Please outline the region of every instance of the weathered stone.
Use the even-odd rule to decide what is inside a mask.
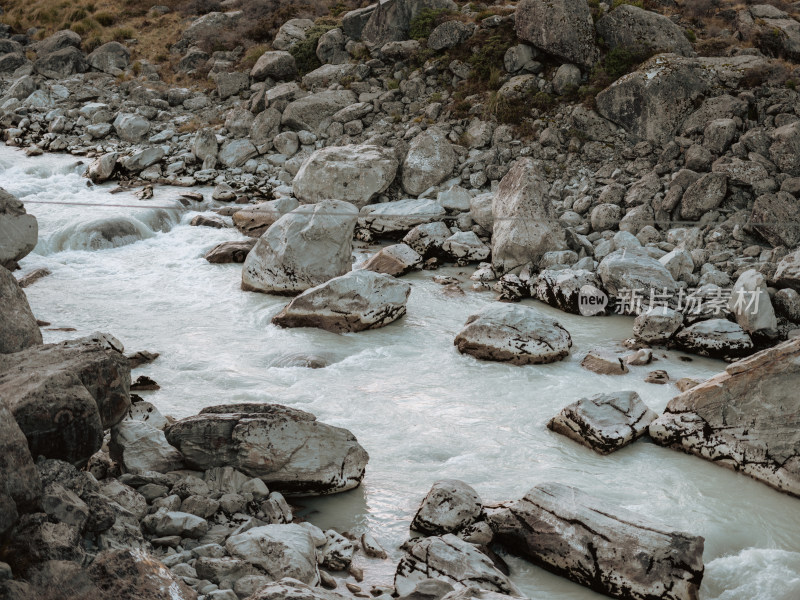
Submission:
[[[86,176],[94,183],[102,183],[109,180],[112,176],[117,164],[118,154],[114,152],[104,154],[96,159],[87,167]]]
[[[726,371],[692,388],[670,401],[663,415],[650,425],[650,435],[660,444],[682,450],[757,479],[777,489],[800,497],[800,462],[797,455],[800,432],[797,389],[800,363],[800,340],[794,339],[727,366]]]
[[[332,529],[325,532],[326,540],[325,544],[318,552],[322,560],[322,566],[335,571],[347,570],[350,566],[355,552],[355,546],[352,541]]]
[[[287,577],[278,581],[269,583],[262,587],[260,587],[246,600],[346,600],[351,597],[318,587],[310,586],[292,578]]]
[[[370,45],[380,47],[389,42],[407,40],[411,21],[424,10],[456,10],[458,6],[451,0],[385,0],[377,5],[370,15],[361,32],[361,38]]]
[[[781,171],[796,176],[800,176],[800,165],[798,159],[800,155],[800,120],[795,122],[785,125],[774,130],[772,134],[772,143],[769,150],[769,155],[772,160]]]
[[[225,545],[231,556],[244,560],[264,570],[266,574],[276,580],[289,577],[310,585],[317,585],[319,577],[314,543],[307,529],[297,524],[281,524],[257,527],[229,538]]]
[[[640,298],[649,298],[651,293],[660,294],[674,292],[677,288],[677,284],[665,266],[642,250],[632,249],[623,249],[614,251],[603,259],[598,267],[597,272],[601,279],[604,287],[610,294],[620,300],[625,300],[626,295],[630,295],[630,290],[636,290]],[[639,312],[635,303],[627,302],[622,311],[630,314]]]
[[[488,521],[495,533],[496,540],[547,569],[603,594],[622,599],[692,600],[696,598],[703,574],[703,538],[686,533],[668,530],[636,513],[609,505],[575,488],[556,483],[546,483],[534,487],[522,499],[503,506],[489,515]]]
[[[287,51],[297,44],[297,43],[306,39],[306,32],[314,26],[314,21],[310,19],[303,19],[295,18],[287,21],[281,26],[272,44],[273,48]]]
[[[431,187],[439,184],[450,176],[457,163],[456,155],[445,135],[439,130],[432,127],[415,137],[410,144],[408,152],[402,163],[401,173],[403,189],[410,195],[418,196]]]
[[[37,509],[42,493],[42,485],[25,438],[14,417],[2,398],[0,398],[0,535],[4,534],[16,521],[20,513]]]
[[[35,216],[28,214],[23,203],[0,187],[0,266],[10,270],[17,268],[17,262],[29,254],[37,244],[38,238],[38,222]]]
[[[586,285],[598,290],[601,286],[599,277],[590,271],[579,269],[564,269],[556,270],[544,269],[532,283],[530,287],[530,294],[537,299],[563,311],[574,314],[581,314],[581,291]]]
[[[297,68],[294,56],[288,52],[282,51],[267,51],[257,60],[250,73],[250,77],[255,81],[263,81],[268,78],[278,81],[293,79],[297,73]]]
[[[201,414],[177,422],[167,432],[167,440],[182,452],[188,465],[202,470],[231,465],[249,476],[261,478],[270,488],[288,495],[317,495],[339,492],[357,487],[363,477],[368,455],[349,431],[318,422],[312,414],[278,405],[262,404],[246,404],[206,408]]]
[[[135,143],[143,141],[150,130],[151,123],[142,116],[129,113],[119,113],[113,123],[114,128],[119,138],[125,141]]]
[[[393,245],[383,248],[364,263],[360,268],[378,273],[383,273],[394,276],[400,276],[421,267],[423,262],[423,257],[414,250],[407,243]]]
[[[97,587],[102,591],[103,597],[119,600],[196,600],[197,594],[177,576],[172,574],[166,566],[144,551],[132,549],[102,551],[95,559],[89,569],[89,575]]]
[[[42,336],[36,320],[31,310],[25,294],[12,274],[0,265],[0,329],[3,333],[0,337],[0,354],[5,354],[17,352],[42,344]]]
[[[187,513],[176,511],[168,511],[164,509],[159,509],[156,513],[149,515],[143,519],[142,524],[144,528],[157,536],[169,536],[176,535],[189,538],[200,539],[208,532],[209,526],[208,522],[198,516]]]
[[[250,240],[228,242],[224,242],[209,250],[204,257],[207,261],[213,264],[243,263],[247,255],[256,243],[257,239],[248,239]]]
[[[361,209],[358,220],[358,225],[378,234],[391,235],[408,231],[419,225],[438,221],[445,216],[446,211],[437,201],[426,199],[406,199],[397,201],[365,206]]]
[[[566,62],[578,65],[589,70],[599,58],[599,51],[595,43],[594,25],[588,5],[577,0],[561,0],[556,3],[549,3],[542,0],[524,0],[517,5],[515,25],[517,36],[522,40]]]
[[[774,194],[766,194],[759,196],[754,204],[750,218],[752,228],[774,247],[783,246],[794,249],[800,242],[800,207],[796,198],[787,192],[779,191]]]
[[[558,415],[549,421],[548,428],[582,444],[601,454],[608,454],[633,442],[647,432],[648,426],[658,415],[647,407],[636,392],[627,391],[608,394],[598,394],[578,401],[565,407]]]
[[[311,205],[301,206],[278,219],[262,236],[246,258],[242,273],[242,286],[244,290],[293,295],[347,273],[351,268],[352,239],[357,217],[357,209],[351,204],[336,200],[327,200]]]
[[[333,115],[342,109],[357,102],[357,96],[350,90],[331,90],[309,95],[295,100],[287,105],[283,112],[282,119],[282,125],[296,131],[304,130],[319,134],[324,133],[332,120]]]
[[[163,432],[147,423],[130,419],[125,419],[113,427],[109,446],[112,457],[120,463],[128,472],[151,471],[163,473],[180,469],[184,466],[181,454],[173,447],[168,444]]]
[[[598,20],[596,27],[598,33],[610,50],[619,47],[631,51],[658,53],[662,52],[679,54],[685,56],[694,56],[695,53],[683,30],[666,16],[628,4],[622,4]]]
[[[437,51],[451,48],[464,42],[471,37],[475,29],[474,25],[470,23],[465,23],[458,20],[450,20],[442,23],[434,28],[431,32],[428,38],[427,44],[430,49]]]
[[[776,335],[778,323],[767,288],[765,277],[754,269],[749,269],[741,274],[733,286],[731,297],[728,303],[728,307],[733,313],[738,324],[748,333],[752,335],[764,334],[769,335]]]
[[[601,348],[597,348],[589,351],[581,362],[581,366],[595,373],[603,375],[621,375],[630,372],[622,357],[613,351]]]
[[[723,319],[711,319],[696,323],[678,332],[674,338],[677,345],[685,351],[714,358],[729,360],[745,356],[751,353],[753,349],[753,343],[749,335],[736,323]]]
[[[93,68],[99,71],[109,74],[116,75],[120,73],[129,66],[130,60],[130,50],[118,42],[112,41],[102,45],[89,54],[87,58],[88,64]]]
[[[683,314],[675,310],[665,307],[654,306],[643,312],[636,317],[633,327],[633,332],[636,339],[649,344],[666,344],[673,336],[683,324]]]
[[[541,364],[559,361],[566,357],[572,344],[571,336],[560,323],[543,315],[536,310],[530,307],[500,303],[493,303],[481,311],[469,317],[465,326],[456,337],[454,342],[460,353],[469,354],[477,358],[519,364]]]
[[[233,222],[235,227],[245,235],[257,238],[264,234],[271,225],[284,215],[289,213],[299,207],[299,203],[295,198],[286,197],[257,204],[240,210],[233,214]]]
[[[450,479],[435,482],[422,502],[411,524],[411,529],[427,535],[441,535],[447,533],[455,533],[477,520],[482,511],[482,501],[476,491],[470,486],[462,481]]]
[[[354,332],[382,327],[405,315],[407,298],[411,290],[410,285],[388,275],[366,270],[355,270],[313,288],[308,289],[294,299],[277,315],[271,321],[280,327],[316,327],[337,333]]]
[[[461,264],[469,262],[475,262],[482,261],[488,258],[492,250],[482,242],[474,232],[470,231],[466,232],[462,231],[454,234],[449,237],[443,242],[442,247],[443,252],[457,261]]]
[[[704,175],[692,184],[684,193],[681,202],[681,218],[689,220],[697,220],[710,211],[717,208],[724,198],[727,192],[727,176],[721,173],[709,173]]]
[[[38,74],[51,79],[63,79],[78,73],[85,73],[89,68],[89,64],[81,51],[77,48],[69,46],[40,57],[34,61],[34,69]]]
[[[445,223],[438,221],[430,223],[425,223],[417,226],[410,230],[402,240],[420,255],[424,260],[435,256],[439,256],[442,252],[442,244],[448,239],[452,233]]]
[[[61,560],[72,561],[80,564],[85,557],[85,552],[81,542],[81,532],[77,527],[63,523],[52,523],[47,520],[47,515],[40,513],[24,515],[12,532],[11,538],[5,546],[5,555],[15,573],[24,573],[34,565],[50,560]]]
[[[792,253],[788,254],[779,261],[774,278],[778,287],[789,287],[800,292],[800,248]]]
[[[227,167],[232,168],[240,167],[248,161],[258,155],[258,150],[249,139],[237,139],[235,140],[230,140],[224,143],[218,154],[218,158],[221,163]]]

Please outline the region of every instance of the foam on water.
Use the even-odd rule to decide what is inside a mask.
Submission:
[[[159,360],[137,371],[156,379],[162,390],[144,394],[164,412],[182,418],[212,404],[249,401],[278,402],[313,412],[320,420],[352,430],[371,457],[363,487],[344,494],[300,501],[308,518],[320,526],[359,532],[369,529],[396,559],[416,508],[434,480],[450,476],[472,484],[487,502],[517,498],[533,485],[550,479],[570,484],[674,528],[705,536],[706,579],[701,595],[704,600],[769,600],[797,598],[800,548],[800,501],[703,460],[641,441],[609,456],[601,456],[546,429],[546,422],[569,401],[601,391],[636,390],[650,407],[660,412],[676,389],[642,382],[649,369],[666,369],[673,380],[686,376],[705,378],[724,368],[721,362],[695,358],[684,363],[673,353],[655,352],[658,362],[621,377],[594,375],[581,368],[579,358],[591,347],[630,337],[632,319],[570,316],[533,301],[525,302],[558,319],[573,334],[573,354],[565,361],[551,365],[519,367],[478,361],[457,352],[452,341],[468,316],[494,299],[493,293],[471,293],[458,297],[446,296],[427,271],[405,277],[413,285],[406,318],[385,328],[343,336],[312,329],[278,329],[269,320],[287,303],[285,298],[240,291],[241,265],[210,265],[202,255],[219,242],[241,238],[235,230],[187,226],[195,212],[183,211],[169,227],[152,226],[148,212],[28,204],[27,209],[39,218],[42,239],[53,240],[71,226],[70,244],[42,245],[22,261],[23,272],[44,266],[53,273],[25,290],[37,317],[60,327],[75,327],[77,333],[43,331],[47,342],[100,330],[114,334],[132,351],[143,349],[161,352]],[[0,185],[25,199],[53,200],[90,194],[93,202],[120,202],[107,185],[88,190],[69,157],[48,156],[33,160],[0,146]],[[513,580],[534,600],[586,600],[601,596],[510,556]],[[78,223],[119,217],[136,218],[151,231],[134,243],[92,251]],[[154,202],[160,203],[181,191],[157,188]],[[370,574],[391,581],[389,560]],[[297,366],[318,358],[328,366],[313,369]]]

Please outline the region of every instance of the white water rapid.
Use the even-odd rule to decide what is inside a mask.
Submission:
[[[427,271],[406,277],[413,285],[406,318],[381,330],[343,335],[308,329],[278,329],[269,323],[287,299],[240,291],[241,265],[210,265],[202,256],[219,242],[241,238],[237,231],[188,226],[197,210],[208,210],[210,202],[178,210],[145,208],[173,205],[181,189],[157,188],[154,200],[140,201],[129,193],[109,194],[110,186],[87,187],[73,156],[26,157],[20,152],[0,145],[0,185],[25,202],[38,201],[134,204],[137,208],[28,204],[26,209],[40,220],[40,243],[21,263],[23,273],[45,266],[53,273],[25,290],[36,317],[73,332],[43,330],[46,343],[103,330],[117,336],[130,352],[143,349],[161,352],[159,360],[134,372],[151,376],[162,389],[142,394],[164,413],[184,418],[209,405],[243,401],[276,402],[310,411],[323,421],[350,429],[371,456],[363,486],[352,492],[303,502],[304,515],[317,525],[355,532],[370,530],[396,560],[413,514],[432,483],[439,478],[459,478],[474,486],[485,501],[515,500],[540,481],[559,480],[678,529],[705,536],[703,600],[798,600],[800,596],[800,501],[706,461],[642,441],[604,458],[546,429],[546,422],[566,404],[596,392],[635,389],[650,407],[660,412],[677,388],[642,382],[651,368],[666,369],[673,380],[686,376],[705,378],[725,368],[722,362],[700,359],[684,362],[658,351],[659,363],[650,367],[634,367],[626,377],[599,376],[580,368],[579,358],[588,348],[630,336],[632,319],[619,317],[577,317],[528,301],[559,320],[573,334],[573,356],[558,364],[520,367],[478,361],[457,352],[452,341],[468,315],[495,299],[492,292],[446,297]],[[590,600],[601,596],[521,560],[508,557],[513,579],[532,600]],[[321,356],[331,364],[318,369],[291,366],[295,358],[309,355]],[[393,570],[387,560],[382,572],[370,574],[390,583]]]

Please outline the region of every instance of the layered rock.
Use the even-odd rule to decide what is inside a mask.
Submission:
[[[273,323],[282,327],[315,327],[338,333],[353,332],[382,327],[405,315],[407,298],[411,290],[410,285],[389,275],[367,270],[356,270],[305,291],[294,299],[277,315],[271,319]]]
[[[277,405],[261,404],[247,404],[206,408],[199,415],[179,421],[167,430],[167,440],[181,451],[188,465],[201,470],[230,465],[251,477],[259,477],[273,489],[290,495],[318,495],[344,491],[357,487],[363,477],[368,455],[349,431],[319,422],[309,413]]]
[[[567,356],[572,345],[570,334],[560,323],[539,313],[536,309],[524,306],[495,303],[468,318],[465,326],[456,337],[454,342],[460,353],[469,354],[477,358],[521,365],[526,364],[541,364],[559,361]]]
[[[693,600],[697,598],[703,575],[703,538],[668,529],[635,513],[605,503],[575,488],[556,483],[546,483],[534,487],[520,500],[504,505],[490,514],[488,520],[497,541],[548,570],[608,596],[622,599],[649,600],[655,598],[666,600]]]
[[[301,206],[277,220],[260,238],[245,260],[242,273],[242,288],[246,290],[288,295],[293,295],[347,273],[351,267],[352,239],[359,212],[352,204],[336,200],[326,200],[313,205]]]
[[[602,454],[608,454],[631,443],[646,433],[650,423],[657,418],[657,414],[647,407],[636,392],[627,391],[608,394],[599,394],[579,400],[567,406],[548,423],[548,428],[572,439]]]

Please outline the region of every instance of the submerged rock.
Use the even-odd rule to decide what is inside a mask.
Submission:
[[[435,482],[424,499],[411,524],[411,529],[429,535],[439,535],[447,533],[454,533],[473,523],[480,516],[482,509],[482,502],[476,491],[470,486],[462,481],[451,479]]]
[[[733,470],[744,473],[779,490],[800,497],[800,460],[796,451],[800,445],[800,399],[796,391],[800,382],[800,340],[793,339],[729,365],[723,373],[693,387],[670,401],[663,415],[650,425],[650,434],[657,443],[691,453]]]
[[[361,331],[385,326],[403,316],[406,311],[406,304],[411,288],[409,284],[398,280],[391,276],[367,270],[356,270],[307,290],[294,299],[271,321],[275,324],[284,327],[316,327],[337,333]]]
[[[270,489],[297,496],[320,495],[344,491],[357,487],[363,478],[368,456],[350,431],[318,422],[312,414],[274,404],[245,404],[205,408],[200,414],[177,422],[167,430],[167,441],[180,450],[189,466],[202,470],[226,466],[231,466],[250,476],[262,479]]]
[[[210,250],[204,257],[209,262],[213,264],[243,263],[249,253],[255,245],[257,241],[256,239],[248,239],[250,240],[226,242],[219,244]]]
[[[591,397],[582,399],[566,407],[548,423],[548,428],[572,439],[602,454],[608,454],[631,443],[646,433],[649,425],[658,415],[647,407],[636,392],[626,391],[607,394],[598,394]]]
[[[546,483],[534,487],[520,500],[503,505],[489,515],[488,521],[495,534],[495,540],[550,571],[609,596],[622,599],[696,600],[703,575],[703,537],[670,530],[636,513],[612,506],[575,488],[557,483]]]
[[[455,339],[454,343],[460,352],[482,359],[498,361],[521,365],[526,364],[541,364],[559,361],[566,357],[572,344],[571,336],[560,323],[543,315],[533,308],[523,306],[500,303],[493,303],[481,311],[469,317],[465,326]]]

